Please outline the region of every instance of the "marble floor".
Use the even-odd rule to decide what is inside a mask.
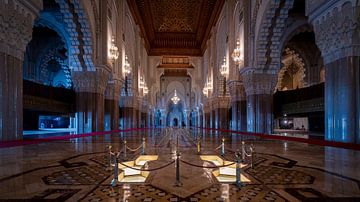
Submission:
[[[27,201],[180,201],[360,201],[360,151],[312,145],[302,143],[260,139],[242,135],[204,130],[166,129],[154,129],[104,135],[20,146],[0,149],[0,201],[6,200]],[[145,153],[158,155],[158,159],[147,164],[146,169],[152,170],[144,183],[122,183],[112,187],[113,172],[109,168],[109,161],[108,146],[111,145],[114,151],[120,151],[120,161],[134,160],[140,155],[141,149],[136,150],[142,143],[143,136],[146,142]],[[241,172],[249,181],[239,187],[231,183],[219,183],[212,173],[216,167],[209,162],[201,160],[200,155],[220,155],[220,147],[223,136],[225,140],[225,155],[220,158],[229,161],[235,161],[235,151],[241,148],[241,142],[244,141],[247,147],[253,145],[255,152],[252,159],[253,167],[250,166],[251,158],[247,157]],[[176,179],[175,166],[175,151],[179,151],[181,155],[179,169],[182,186],[175,186]],[[197,153],[196,138],[201,141],[201,152]],[[124,140],[126,140],[128,149],[124,152]]]

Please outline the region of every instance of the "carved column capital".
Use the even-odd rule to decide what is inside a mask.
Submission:
[[[227,97],[216,97],[213,102],[213,109],[224,108],[229,108],[230,106],[230,97],[226,96]]]
[[[107,87],[109,73],[107,69],[99,68],[97,68],[96,71],[73,71],[72,73],[72,77],[74,86],[74,90],[77,92],[87,92],[103,94],[105,93],[106,85]]]
[[[24,55],[25,50],[27,45],[31,39],[32,33],[33,23],[34,19],[38,16],[38,12],[42,9],[40,3],[33,0],[29,1],[19,1],[9,0],[4,2],[0,3],[0,51],[8,54],[22,60]]]
[[[121,88],[123,83],[123,80],[117,79],[113,79],[109,81],[106,87],[105,94],[105,98],[111,100],[118,100],[120,95]]]
[[[230,82],[229,83],[229,87],[231,98],[231,102],[238,101],[246,100],[246,95],[244,86],[242,82],[243,81],[232,81]]]
[[[252,95],[265,94],[269,94],[269,95],[273,94],[276,85],[277,79],[277,70],[269,70],[265,71],[258,68],[246,67],[248,68],[243,68],[241,72],[240,72],[245,90],[247,96]]]
[[[327,64],[342,58],[350,56],[360,56],[360,7],[356,5],[355,1],[351,2],[342,0],[340,1],[325,1],[319,4],[317,9],[310,13],[309,19],[313,25],[316,39],[316,43],[321,51],[325,64]]]

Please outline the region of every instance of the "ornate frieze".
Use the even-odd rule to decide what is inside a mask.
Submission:
[[[108,81],[109,73],[108,69],[103,67],[99,67],[96,71],[73,71],[72,74],[74,89],[77,92],[88,92],[95,93],[104,94]]]
[[[230,106],[230,97],[228,96],[219,96],[221,97],[217,97],[213,99],[212,104],[212,109],[225,108],[229,108]]]
[[[37,17],[38,13],[41,8],[37,1],[23,1],[10,0],[6,1],[2,1],[0,4],[0,51],[4,52],[17,58],[23,60],[24,52],[29,41],[31,40],[33,23],[34,19]]]
[[[325,64],[329,63],[348,56],[360,56],[360,13],[360,7],[356,5],[356,1],[332,1],[322,5],[322,9],[324,6],[328,6],[327,10],[323,11],[320,15],[316,12],[312,13],[310,17],[311,21],[313,25],[316,38],[316,42],[318,46],[322,53]]]
[[[120,95],[121,88],[123,83],[123,80],[115,79],[113,79],[109,81],[106,87],[105,94],[105,99],[114,100],[118,100]]]
[[[231,97],[231,102],[238,101],[246,100],[246,96],[245,89],[242,83],[242,81],[230,81],[229,84],[229,89]]]
[[[273,94],[275,86],[276,86],[277,78],[277,71],[273,69],[265,71],[258,68],[246,67],[248,68],[243,68],[240,72],[245,90],[247,96],[251,95],[266,94]]]

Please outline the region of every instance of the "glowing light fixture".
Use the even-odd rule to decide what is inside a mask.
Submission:
[[[142,76],[140,76],[139,88],[144,88],[145,85],[144,80]]]
[[[180,99],[177,95],[176,89],[174,92],[174,95],[171,99],[174,104],[177,104],[180,100]]]
[[[131,73],[131,69],[130,64],[129,64],[127,55],[125,55],[124,71],[124,73],[127,75]]]
[[[144,94],[148,94],[148,87],[146,86],[144,86],[143,91]]]
[[[111,43],[110,52],[110,56],[109,56],[111,60],[115,60],[118,59],[119,55],[119,52],[118,47],[115,46],[115,40],[114,36],[112,36]]]
[[[236,65],[240,66],[238,67],[243,66],[244,62],[243,59],[243,54],[242,56],[240,46],[240,42],[241,41],[237,40],[236,45],[236,47],[233,52],[231,56],[232,56],[232,58]]]
[[[225,77],[227,74],[227,70],[226,59],[224,55],[223,63],[220,68],[220,71],[221,75]]]

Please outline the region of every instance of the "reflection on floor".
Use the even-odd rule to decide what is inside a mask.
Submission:
[[[208,131],[192,130],[193,131],[164,129],[162,130],[148,130],[82,138],[1,149],[0,156],[0,199],[32,200],[106,201],[110,200],[123,201],[329,201],[360,201],[360,196],[360,152],[351,150],[317,146],[300,143],[266,140],[226,133],[212,133]],[[141,143],[142,136],[146,138],[146,154],[158,154],[158,159],[147,163],[146,168],[151,169],[158,168],[174,161],[176,149],[180,151],[182,160],[196,165],[213,166],[216,162],[211,163],[203,160],[197,152],[195,139],[201,138],[201,155],[220,155],[216,149],[221,143],[221,138],[225,136],[226,153],[222,158],[228,161],[235,161],[234,152],[241,147],[241,141],[254,145],[256,154],[253,159],[254,167],[249,167],[249,159],[245,160],[242,175],[249,180],[240,188],[232,183],[219,183],[212,173],[217,168],[202,168],[180,163],[180,179],[183,185],[182,187],[175,186],[175,162],[158,170],[151,171],[145,182],[141,183],[122,183],[114,187],[110,185],[114,173],[109,170],[109,157],[107,150],[108,144],[123,151],[123,140],[127,139],[127,146],[131,148],[137,148]],[[132,152],[127,150],[126,156],[122,153],[120,159],[126,162],[137,158],[140,154],[140,150]]]

